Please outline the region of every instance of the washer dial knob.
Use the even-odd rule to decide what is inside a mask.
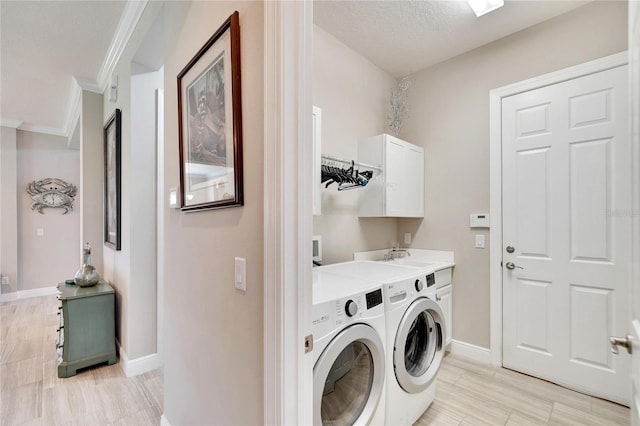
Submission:
[[[345,312],[348,317],[353,317],[358,311],[358,307],[356,303],[352,300],[348,300],[345,305]]]
[[[420,279],[416,279],[415,282],[415,288],[417,292],[418,292],[422,291],[424,287],[424,283]]]

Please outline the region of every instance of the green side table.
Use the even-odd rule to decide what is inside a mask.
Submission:
[[[79,369],[105,362],[111,365],[116,362],[115,331],[115,290],[104,281],[100,281],[97,285],[90,287],[81,287],[62,283],[58,285],[58,298],[61,303],[59,308],[60,324],[56,346],[59,378],[74,376]]]

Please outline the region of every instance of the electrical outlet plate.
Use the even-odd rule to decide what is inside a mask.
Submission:
[[[3,285],[9,285],[9,277],[7,276],[2,276],[1,283]]]

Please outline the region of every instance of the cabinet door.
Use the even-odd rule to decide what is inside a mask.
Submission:
[[[403,144],[388,136],[385,146],[385,156],[384,173],[386,174],[385,203],[385,210],[386,216],[404,216],[406,213],[406,198],[404,192],[405,188],[404,181],[405,174],[404,165],[406,148]]]
[[[424,151],[409,144],[404,151],[404,165],[403,169],[405,174],[404,185],[405,216],[414,217],[424,217]]]
[[[445,345],[450,345],[452,338],[452,285],[448,285],[437,289],[437,299],[445,317],[446,329]]]

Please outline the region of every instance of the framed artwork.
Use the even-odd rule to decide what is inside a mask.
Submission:
[[[180,206],[183,211],[192,211],[242,206],[243,200],[242,114],[241,109],[240,46],[239,15],[236,10],[195,55],[179,74],[177,78],[179,127],[180,179]]]
[[[105,161],[104,184],[104,244],[116,250],[121,250],[121,109],[116,109],[114,113],[109,119],[104,127],[104,157]]]

